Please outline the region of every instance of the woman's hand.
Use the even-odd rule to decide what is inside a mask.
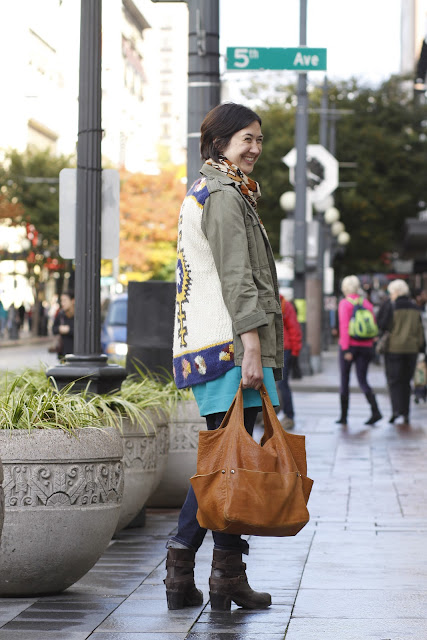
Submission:
[[[348,361],[352,361],[353,357],[352,353],[350,352],[346,352],[344,355],[344,359]]]
[[[243,388],[252,388],[259,390],[263,380],[263,375],[261,359],[261,351],[259,338],[257,328],[240,335],[244,349],[244,354],[242,364],[242,374]]]
[[[60,326],[59,324],[58,330],[61,335],[65,335],[69,333],[70,332],[70,328],[68,325],[62,324]]]

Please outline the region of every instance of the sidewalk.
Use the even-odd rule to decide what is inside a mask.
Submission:
[[[233,606],[231,613],[212,613],[208,600],[208,581],[213,540],[209,534],[197,556],[196,581],[205,595],[204,606],[176,611],[167,611],[163,585],[166,539],[176,528],[178,510],[148,510],[146,528],[125,531],[114,541],[91,571],[62,595],[33,599],[0,599],[0,640],[269,640],[427,640],[427,470],[427,405],[413,405],[413,425],[410,429],[388,424],[389,402],[385,395],[379,395],[379,404],[385,418],[371,429],[363,424],[368,416],[367,402],[362,394],[351,395],[349,427],[345,429],[334,423],[338,409],[338,393],[316,391],[298,391],[294,393],[297,421],[295,432],[307,435],[308,473],[315,482],[309,506],[312,521],[294,538],[250,538],[251,551],[247,560],[249,581],[254,588],[272,593],[273,605],[264,611],[245,611]],[[307,378],[299,382],[311,388],[312,382]]]
[[[338,346],[330,346],[330,350],[322,352],[321,358],[322,368],[322,372],[309,376],[305,376],[300,380],[291,380],[290,383],[292,390],[299,391],[325,391],[338,392],[340,381],[340,375],[338,359]],[[384,372],[384,365],[382,360],[381,365],[377,365],[372,362],[369,367],[368,374],[368,381],[376,393],[387,393],[387,387]],[[351,371],[350,388],[353,393],[361,393],[360,389],[358,385],[354,365]]]

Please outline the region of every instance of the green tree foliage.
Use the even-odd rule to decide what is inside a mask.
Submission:
[[[404,231],[404,220],[409,217],[416,217],[419,211],[426,208],[427,196],[427,183],[425,176],[427,141],[427,106],[414,104],[412,93],[401,77],[394,77],[376,88],[360,86],[353,80],[329,86],[329,107],[352,112],[340,115],[336,127],[337,160],[344,163],[356,163],[356,168],[341,168],[339,182],[356,182],[356,186],[338,188],[334,195],[336,205],[341,213],[341,218],[352,237],[345,254],[345,272],[387,271],[387,254],[400,250]],[[275,253],[279,250],[280,219],[285,215],[278,204],[281,193],[292,188],[288,181],[289,171],[280,159],[294,146],[295,116],[295,88],[290,86],[276,89],[274,97],[263,101],[257,111],[262,116],[265,141],[263,153],[253,174],[261,184],[260,214],[267,228]],[[317,113],[309,113],[309,143],[318,143],[319,117]],[[320,108],[321,88],[310,89],[310,110]]]
[[[13,150],[7,154],[3,165],[0,169],[0,184],[4,194],[10,202],[18,202],[21,206],[23,211],[21,220],[16,219],[17,223],[28,222],[34,226],[41,239],[41,246],[48,250],[52,256],[57,256],[59,231],[59,186],[57,182],[61,169],[71,166],[71,159],[64,156],[56,156],[46,149],[42,151],[34,148],[29,148],[23,153]]]

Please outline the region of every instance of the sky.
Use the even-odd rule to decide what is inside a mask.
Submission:
[[[399,73],[400,55],[400,0],[307,0],[307,47],[327,47],[328,65],[328,76],[332,79],[357,77],[367,82],[377,83],[394,73]],[[299,10],[300,0],[241,0],[233,2],[229,0],[220,0],[220,50],[224,55],[227,46],[270,47],[294,47],[299,45]],[[315,74],[323,76],[323,72],[313,72],[309,77]],[[237,73],[227,72],[226,77]],[[282,73],[293,75],[293,71]]]

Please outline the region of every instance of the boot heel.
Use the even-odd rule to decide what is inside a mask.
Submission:
[[[212,610],[221,611],[226,611],[231,609],[231,597],[226,595],[215,593],[210,592],[210,596],[211,608]]]
[[[167,599],[168,610],[174,610],[183,609],[185,606],[184,602],[185,598],[185,593],[172,591],[166,591]]]

